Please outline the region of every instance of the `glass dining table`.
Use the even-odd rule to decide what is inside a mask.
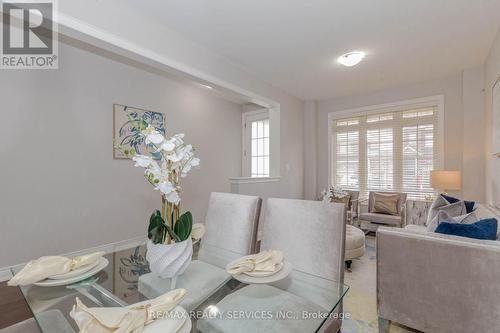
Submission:
[[[238,312],[241,317],[236,318],[231,311],[231,318],[222,316],[215,319],[219,324],[230,320],[230,332],[239,332],[248,331],[248,325],[255,325],[255,320],[267,322],[258,324],[259,331],[265,333],[267,327],[274,332],[286,327],[286,332],[291,332],[296,326],[303,333],[303,323],[307,323],[307,330],[318,332],[342,316],[342,300],[349,288],[344,284],[329,280],[297,270],[292,267],[289,275],[284,279],[265,284],[271,291],[252,293],[250,287],[260,288],[264,285],[247,284],[239,281],[227,274],[208,290],[196,291],[196,302],[190,304],[186,312],[191,323],[189,332],[221,332],[220,325],[211,325],[211,313],[227,300],[234,302],[252,303],[254,313],[244,313]],[[151,297],[151,287],[140,286],[145,277],[152,276],[146,257],[146,239],[134,239],[69,254],[80,255],[104,250],[109,264],[97,274],[84,280],[69,285],[46,287],[33,285],[21,287],[22,293],[42,333],[74,333],[79,331],[74,321],[69,315],[77,297],[88,307],[123,307],[147,300]],[[196,273],[203,279],[204,273],[199,267],[210,267],[215,265],[222,268],[240,255],[216,246],[195,244],[192,264],[206,261],[211,264],[198,265]],[[182,286],[181,280],[189,280],[190,267],[179,277],[177,282],[162,283],[163,291]],[[23,266],[12,267],[12,274],[17,273]],[[273,301],[274,293],[286,301]],[[158,276],[149,281],[162,281]],[[187,297],[191,291],[187,287]],[[256,317],[257,310],[260,314]]]

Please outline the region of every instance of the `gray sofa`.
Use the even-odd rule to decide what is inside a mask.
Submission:
[[[390,320],[424,332],[455,333],[468,332],[495,333],[500,332],[500,241],[485,241],[427,232],[424,226],[408,226],[404,229],[379,228],[377,235],[377,296],[380,333],[389,332]],[[495,217],[500,221],[500,214],[496,209],[479,205],[475,214],[480,218]]]

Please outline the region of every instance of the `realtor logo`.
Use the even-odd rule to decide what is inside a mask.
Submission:
[[[0,68],[5,69],[58,69],[57,40],[57,25],[54,21],[55,9],[55,2],[50,0],[12,1],[3,0],[2,4],[3,22],[2,28],[1,57]]]

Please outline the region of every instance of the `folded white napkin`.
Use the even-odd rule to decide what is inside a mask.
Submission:
[[[88,308],[76,297],[76,303],[70,313],[70,315],[75,321],[80,330],[80,333],[141,333],[146,325],[150,324],[156,319],[165,319],[168,312],[174,309],[183,298],[187,291],[184,289],[177,289],[169,292],[152,300],[127,307],[112,307]]]
[[[266,250],[254,255],[248,256],[240,259],[236,261],[226,268],[229,274],[236,275],[246,272],[275,272],[278,268],[279,264],[283,262],[283,254],[281,251],[271,250]]]
[[[100,259],[105,253],[103,252],[97,252],[92,254],[70,258],[59,256],[45,256],[31,261],[23,267],[23,269],[16,274],[8,283],[9,286],[22,286],[32,284],[43,280],[49,277],[67,273],[83,266],[94,263]]]

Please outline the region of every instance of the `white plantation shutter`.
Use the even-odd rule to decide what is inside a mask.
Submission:
[[[355,189],[359,187],[359,131],[352,131],[350,132],[344,132],[336,134],[336,168],[337,172],[336,177],[336,183],[346,189]]]
[[[377,129],[367,129],[366,140],[366,149],[367,161],[366,165],[367,185],[367,191],[392,191],[394,187],[393,180],[393,170],[394,166],[393,155],[393,148],[394,144],[393,139],[393,128],[379,128]]]
[[[332,123],[333,129],[333,167],[332,174],[333,184],[343,188],[360,190],[364,196],[370,191],[389,191],[406,192],[410,198],[423,198],[428,194],[432,194],[433,190],[430,186],[429,174],[437,163],[438,152],[437,141],[438,134],[437,129],[437,106],[390,112],[384,112],[336,120]]]

